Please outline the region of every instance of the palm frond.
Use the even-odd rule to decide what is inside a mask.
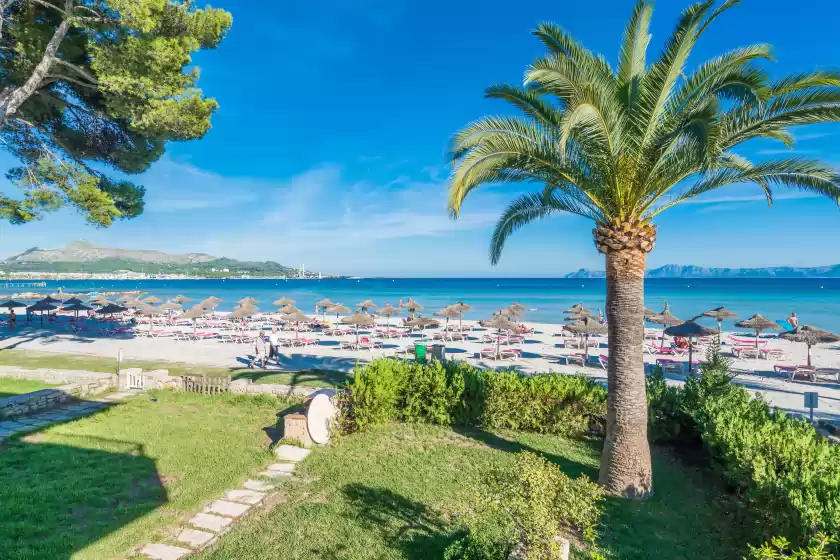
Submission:
[[[490,86],[485,92],[485,97],[493,99],[501,99],[510,103],[527,115],[536,119],[545,125],[559,127],[562,121],[563,112],[549,104],[540,93],[533,88],[526,88],[505,84]]]
[[[647,49],[651,38],[650,25],[653,9],[653,3],[647,0],[638,0],[633,13],[624,33],[619,54],[618,76],[619,86],[623,92],[625,103],[628,107],[632,107],[636,99],[639,85],[646,69],[646,63]]]

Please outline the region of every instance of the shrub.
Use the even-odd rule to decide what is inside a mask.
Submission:
[[[527,377],[512,371],[502,372],[484,371],[462,362],[418,364],[388,359],[380,359],[357,369],[348,394],[342,397],[342,423],[344,431],[363,430],[370,426],[393,421],[419,422],[446,425],[476,426],[491,429],[508,429],[547,433],[573,434],[585,431],[590,416],[605,416],[606,389],[585,377],[554,374]]]
[[[790,551],[790,544],[788,540],[783,537],[775,537],[768,542],[757,548],[750,545],[750,559],[757,560],[776,560],[789,558],[799,560],[836,560],[836,556],[828,549],[833,545],[839,543],[837,539],[824,534],[819,534],[814,537],[806,548],[794,551]]]
[[[558,534],[574,535],[594,544],[601,513],[600,507],[604,497],[603,490],[585,476],[573,480],[564,474],[558,466],[533,453],[523,452],[518,454],[513,467],[490,472],[480,493],[483,501],[500,519],[508,537],[508,545],[521,544],[527,559],[551,559],[559,557],[560,547],[555,538]]]

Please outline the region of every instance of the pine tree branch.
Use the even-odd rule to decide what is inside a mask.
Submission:
[[[53,61],[72,70],[76,72],[89,81],[93,85],[98,85],[98,80],[92,75],[80,67],[76,65],[57,57],[52,60]]]

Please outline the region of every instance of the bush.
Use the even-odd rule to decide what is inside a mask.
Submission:
[[[757,560],[776,560],[789,558],[799,560],[836,560],[836,555],[828,549],[839,542],[837,539],[824,534],[819,534],[814,537],[806,548],[790,552],[790,543],[783,537],[775,537],[768,542],[757,548],[750,545],[750,559]]]
[[[514,467],[489,473],[481,492],[484,503],[497,515],[509,536],[508,543],[512,545],[521,544],[527,559],[551,559],[559,557],[560,547],[555,539],[557,535],[573,535],[594,544],[601,513],[600,507],[604,497],[603,490],[585,476],[573,480],[564,474],[558,466],[533,453],[524,452],[517,454]]]
[[[527,377],[512,371],[504,372],[484,371],[462,362],[418,364],[389,359],[380,359],[357,369],[353,383],[348,388],[349,394],[344,396],[342,424],[344,431],[363,430],[372,425],[395,421],[483,427],[489,429],[508,429],[547,433],[573,434],[585,431],[591,416],[605,416],[606,389],[585,377],[554,374]]]

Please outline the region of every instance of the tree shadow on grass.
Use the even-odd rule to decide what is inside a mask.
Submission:
[[[153,460],[145,455],[143,446],[128,442],[89,437],[79,438],[79,447],[38,442],[39,435],[33,434],[22,438],[6,442],[0,452],[0,558],[7,560],[49,558],[54,560],[67,559],[79,551],[167,503],[167,494]]]
[[[417,559],[440,559],[447,547],[455,538],[454,527],[448,523],[437,513],[422,503],[411,500],[390,490],[354,483],[346,485],[341,490],[354,509],[354,518],[359,519],[369,530],[378,531],[389,545],[402,551],[406,558]]]
[[[550,453],[530,446],[520,441],[506,438],[500,435],[475,428],[453,426],[453,430],[464,436],[481,442],[493,449],[511,453],[517,453],[525,451],[531,452],[539,455],[559,466],[564,473],[573,478],[585,475],[597,481],[598,470],[592,466],[575,461],[563,456]],[[581,440],[586,444],[599,452],[598,444],[594,441]]]

